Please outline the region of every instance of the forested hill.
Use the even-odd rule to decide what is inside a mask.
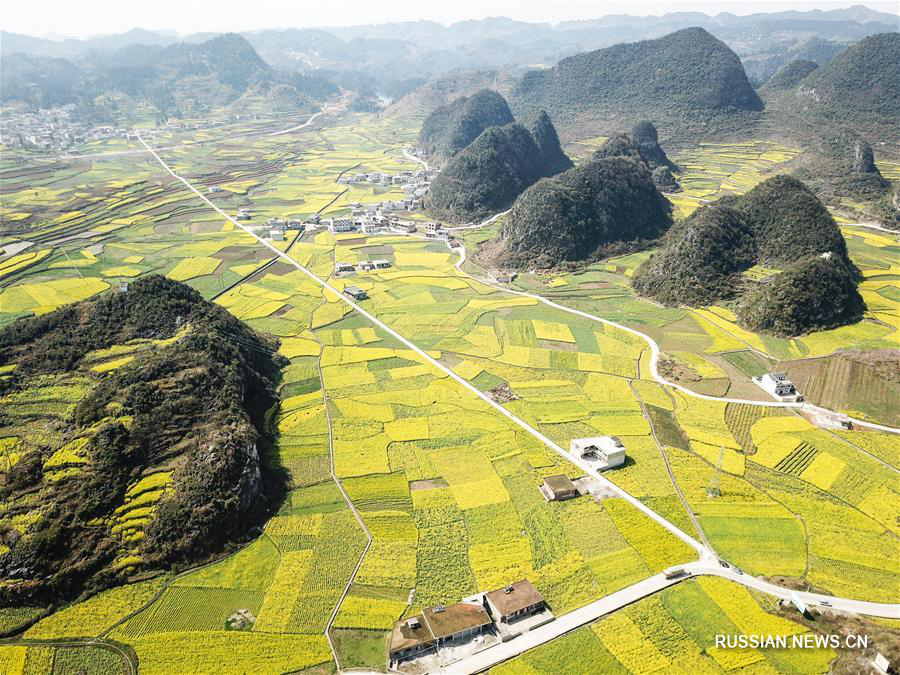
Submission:
[[[451,222],[473,221],[508,208],[522,192],[542,177],[553,175],[573,165],[560,148],[556,132],[548,117],[540,115],[534,127],[537,139],[525,127],[518,123],[489,127],[454,157],[435,178],[426,197],[426,209],[435,216]]]
[[[687,28],[657,39],[618,45],[566,58],[550,69],[530,71],[523,76],[512,92],[510,102],[517,116],[544,108],[549,112],[564,137],[618,127],[620,118],[648,116],[680,138],[738,124],[746,117],[762,110],[763,104],[750,84],[737,55],[722,42],[702,28]]]
[[[667,305],[703,306],[723,301],[735,301],[738,321],[754,330],[788,336],[839,326],[860,319],[865,306],[857,289],[859,273],[850,261],[845,241],[829,211],[801,181],[789,176],[776,176],[765,181],[743,196],[725,198],[701,208],[668,232],[661,248],[636,271],[633,284],[637,291]],[[755,267],[759,268],[765,280],[755,281],[744,273]]]
[[[646,165],[638,158],[616,156],[593,159],[554,177],[541,180],[527,190],[517,199],[498,236],[483,249],[484,257],[499,266],[525,269],[548,268],[641,248],[662,235],[672,224],[671,205],[656,188]]]
[[[44,605],[58,603],[120,582],[139,572],[187,565],[204,559],[245,534],[280,494],[280,480],[261,455],[269,443],[264,416],[278,401],[275,390],[280,364],[275,345],[255,333],[223,309],[206,301],[190,287],[155,275],[135,281],[126,292],[111,292],[36,318],[20,320],[0,332],[0,437],[4,438],[10,467],[0,473],[0,494],[4,507],[0,522],[0,605]]]
[[[488,89],[483,89],[468,97],[461,97],[444,106],[438,108],[428,115],[421,128],[417,143],[423,151],[438,158],[450,158],[468,145],[486,129],[492,126],[502,126],[515,122],[506,100],[498,93]]]
[[[772,90],[785,90],[794,88],[808,75],[819,67],[814,61],[802,59],[798,59],[787,64],[778,70],[765,84],[765,88]]]
[[[803,111],[805,115],[825,122],[847,126],[864,135],[872,143],[898,138],[900,131],[900,33],[894,32],[870,36],[851,46],[827,64],[813,71],[798,83],[796,109]]]

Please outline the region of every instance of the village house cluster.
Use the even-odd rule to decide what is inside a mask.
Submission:
[[[395,622],[390,639],[389,657],[392,666],[438,652],[441,648],[454,647],[475,651],[506,641],[553,620],[553,616],[543,596],[528,579],[523,579],[508,586],[488,592],[476,594],[450,606],[439,605],[424,609],[420,614]]]
[[[72,147],[94,140],[99,140],[119,137],[128,138],[132,131],[107,125],[95,126],[76,116],[77,106],[72,104],[46,109],[4,111],[2,128],[0,128],[0,144],[10,147],[19,147],[29,149],[67,151]]]
[[[365,183],[384,186],[400,186],[405,196],[402,200],[388,200],[376,205],[366,205],[380,208],[384,211],[409,211],[421,208],[423,199],[429,188],[431,180],[436,172],[431,169],[423,169],[416,171],[403,171],[397,174],[390,174],[377,172],[367,173],[356,173],[352,175],[341,175],[336,182],[343,184]]]

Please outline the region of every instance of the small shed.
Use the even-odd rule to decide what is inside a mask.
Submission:
[[[578,493],[577,489],[569,478],[563,474],[546,477],[541,488],[541,490],[548,501],[559,501],[576,497]]]
[[[354,286],[348,286],[343,290],[344,294],[354,300],[359,301],[364,300],[369,298],[366,292],[358,287]]]

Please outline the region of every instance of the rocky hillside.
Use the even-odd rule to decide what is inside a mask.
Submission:
[[[497,238],[484,248],[483,255],[499,266],[523,268],[548,268],[638,248],[659,237],[672,223],[671,206],[653,184],[650,172],[641,162],[621,157],[594,159],[554,177],[543,179],[525,191],[516,201]]]
[[[632,283],[638,292],[665,304],[699,306],[735,299],[738,320],[751,329],[782,335],[794,335],[856,321],[861,314],[862,300],[856,289],[859,274],[849,259],[846,244],[835,221],[825,207],[803,183],[791,176],[775,176],[739,198],[724,198],[699,210],[670,230],[661,248],[637,270]],[[758,265],[765,272],[763,281],[754,281],[743,273]],[[817,270],[823,274],[821,284],[814,281]]]
[[[486,129],[492,126],[503,126],[515,121],[506,101],[500,94],[489,89],[482,89],[471,96],[458,98],[447,105],[435,109],[423,122],[416,145],[428,154],[441,159],[452,157],[468,145]]]
[[[590,135],[589,131],[617,128],[622,118],[649,117],[664,125],[668,132],[681,138],[707,133],[717,128],[731,128],[762,110],[763,104],[750,84],[737,55],[722,42],[702,28],[686,28],[657,39],[618,45],[565,58],[551,69],[530,71],[522,77],[511,93],[511,103],[515,114],[534,113],[540,108],[548,111],[565,138]]]
[[[674,192],[679,191],[680,187],[673,173],[678,171],[678,167],[670,160],[658,142],[658,134],[654,125],[648,121],[642,121],[634,127],[631,133],[617,133],[610,137],[594,154],[595,159],[615,157],[624,157],[633,159],[641,163],[651,172],[654,182],[662,192]]]
[[[742,282],[741,272],[755,264],[755,244],[751,230],[743,214],[735,208],[714,204],[697,210],[670,230],[661,249],[653,254],[651,262],[641,267],[635,276],[634,285],[639,292],[667,305],[679,305],[702,306],[735,296],[741,288]]]
[[[185,285],[153,275],[134,282],[128,292],[113,292],[34,318],[21,320],[0,331],[0,434],[8,460],[0,470],[0,493],[4,506],[0,520],[0,605],[44,605],[58,603],[121,582],[137,573],[190,564],[205,559],[245,533],[263,515],[266,505],[280,490],[278,481],[261,457],[269,441],[265,425],[265,413],[275,404],[279,362],[274,345]]]
[[[489,127],[470,144],[453,157],[433,181],[425,202],[426,209],[436,217],[449,222],[465,222],[481,218],[508,208],[521,193],[539,179],[569,167],[571,163],[561,150],[553,125],[546,115],[539,115],[534,127],[538,136],[537,140],[527,129],[518,123]]]

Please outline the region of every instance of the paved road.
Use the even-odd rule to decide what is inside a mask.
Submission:
[[[684,565],[685,569],[693,576],[710,575],[722,577],[741,584],[748,587],[782,599],[791,599],[793,594],[809,605],[822,605],[823,601],[829,603],[830,608],[854,613],[883,618],[900,619],[900,604],[879,603],[843,598],[815,593],[791,590],[749,575],[736,573],[733,568],[724,568],[716,562],[707,559]]]
[[[403,148],[403,154],[405,158],[411,161],[421,164],[425,170],[428,170],[429,166],[426,160],[425,160],[410,152],[407,148]]]
[[[594,621],[605,615],[678,583],[681,579],[666,579],[663,574],[657,574],[557,618],[549,623],[528,632],[507,642],[491,647],[434,672],[453,674],[466,674],[482,672],[500,663]]]
[[[582,459],[572,455],[552,440],[482,392],[466,380],[435,359],[422,349],[346,296],[324,279],[318,276],[272,244],[259,236],[252,230],[223,211],[188,181],[173,171],[157,153],[139,136],[139,140],[167,172],[179,181],[224,218],[251,236],[259,243],[296,268],[318,284],[333,293],[353,309],[394,337],[428,363],[444,373],[505,417],[553,450],[577,466],[633,505],[700,553],[707,550],[702,544],[618,486],[607,479]]]
[[[482,400],[488,405],[609,488],[697,551],[701,559],[692,565],[692,572],[722,576],[741,584],[781,597],[790,597],[790,591],[747,575],[739,575],[719,566],[715,554],[709,549],[621,488],[604,477],[586,462],[568,452],[556,443],[496,402],[379,319],[341,293],[326,280],[322,279],[272,244],[220,209],[189,182],[174,172],[156,152],[139,137],[142,144],[167,172],[182,183],[215,211],[324,288],[333,293],[353,309],[399,341],[422,358]],[[599,611],[599,616],[647,595],[675,582],[670,580],[659,580],[657,575],[588,605],[593,609],[582,609],[559,618],[547,626],[556,625],[565,626],[575,622],[576,626],[592,620],[591,615]],[[876,616],[900,617],[900,605],[878,604],[806,593],[811,602],[827,600],[835,607],[863,613],[871,612]],[[652,339],[640,332],[602,318],[556,304],[540,296],[496,286],[501,290],[531,297],[562,310],[617,327],[644,338],[658,354],[658,348]],[[533,631],[527,635],[529,643],[536,639],[535,646],[567,631],[554,634],[555,629],[548,628],[546,632]],[[460,255],[459,268],[465,260],[465,249],[461,248]],[[477,669],[458,672],[477,672]],[[688,391],[689,395],[703,396]],[[662,384],[672,384],[661,379]],[[658,587],[664,581],[665,585]]]
[[[711,401],[737,403],[756,406],[794,409],[814,412],[825,415],[834,416],[840,413],[805,402],[801,403],[751,400],[727,397],[719,397],[697,393],[684,386],[666,379],[658,372],[658,362],[660,358],[660,348],[652,337],[635,329],[584,311],[561,305],[540,295],[503,286],[482,278],[476,277],[463,270],[461,266],[465,261],[465,247],[454,249],[460,253],[460,258],[455,267],[466,276],[481,283],[512,294],[534,299],[544,304],[580,317],[618,328],[636,336],[648,343],[651,351],[650,370],[654,379],[661,384],[675,389],[689,396]],[[894,434],[900,434],[900,429],[857,419],[851,417],[855,426],[858,426]],[[475,229],[485,226],[508,211],[495,215],[479,224],[458,229]]]

